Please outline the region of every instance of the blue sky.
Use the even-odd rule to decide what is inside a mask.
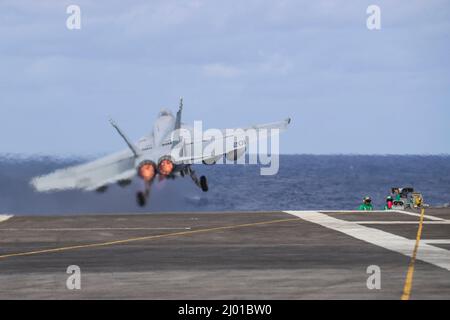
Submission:
[[[100,154],[124,148],[123,142],[109,125],[107,117],[112,116],[134,140],[149,131],[158,111],[164,107],[177,109],[179,95],[185,98],[184,121],[204,120],[204,127],[236,127],[293,117],[292,127],[281,137],[281,153],[435,154],[450,153],[450,7],[447,1],[343,1],[200,1],[105,1],[1,0],[0,6],[0,153],[67,155],[83,155]],[[371,3],[381,7],[381,30],[369,31],[366,27],[366,9]],[[81,7],[82,30],[68,30],[66,8],[71,3]]]

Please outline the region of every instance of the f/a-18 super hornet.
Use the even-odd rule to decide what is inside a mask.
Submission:
[[[33,178],[30,183],[38,192],[44,192],[74,189],[103,192],[112,184],[116,183],[123,187],[129,185],[136,176],[142,181],[143,188],[136,193],[136,199],[139,206],[145,206],[149,196],[152,183],[156,180],[170,178],[190,176],[194,183],[205,192],[209,190],[206,176],[198,178],[191,165],[195,163],[202,163],[206,165],[214,164],[225,155],[228,160],[235,160],[243,155],[249,142],[249,138],[241,133],[248,129],[261,130],[286,129],[291,119],[265,124],[252,126],[241,130],[230,130],[219,130],[222,134],[216,143],[224,143],[219,154],[214,148],[207,152],[204,146],[209,142],[201,138],[201,153],[194,153],[196,141],[185,139],[182,132],[192,133],[195,139],[194,127],[185,125],[181,121],[184,100],[180,99],[179,109],[175,117],[168,110],[161,110],[154,124],[152,132],[133,143],[112,119],[111,124],[129,148],[86,163],[58,170],[49,174]]]

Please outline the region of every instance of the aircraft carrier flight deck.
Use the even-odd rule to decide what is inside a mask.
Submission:
[[[407,273],[414,272],[410,295],[411,299],[450,299],[450,208],[435,209],[427,208],[424,215],[421,233],[418,240],[420,212],[394,211],[376,212],[329,212],[317,211],[202,213],[184,213],[63,216],[14,216],[0,215],[0,299],[328,299],[400,299],[404,293]],[[69,288],[67,282],[71,274],[66,272],[69,266],[79,266],[79,289]],[[369,277],[379,270],[379,287],[371,287]]]

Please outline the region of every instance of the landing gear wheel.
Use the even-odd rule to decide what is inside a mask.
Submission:
[[[203,192],[207,192],[208,190],[208,185],[206,176],[201,176],[200,179],[200,186]]]
[[[137,191],[136,198],[137,203],[140,207],[144,207],[146,203],[146,196],[144,192],[139,191],[138,193]]]

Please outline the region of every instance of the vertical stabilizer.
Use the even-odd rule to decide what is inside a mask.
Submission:
[[[181,127],[181,121],[183,105],[183,99],[182,97],[180,98],[179,109],[176,116],[176,117],[174,129],[174,137],[172,147],[173,149],[180,141],[180,137],[179,130]]]
[[[182,97],[180,98],[179,109],[176,116],[175,126],[174,130],[176,130],[180,129],[181,125],[181,121],[183,105],[183,99]]]

